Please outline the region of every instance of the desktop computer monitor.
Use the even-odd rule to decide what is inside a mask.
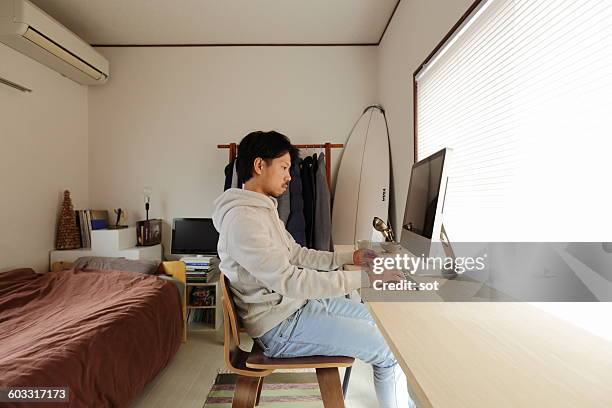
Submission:
[[[198,255],[212,255],[217,254],[217,246],[219,238],[219,234],[214,226],[211,218],[173,218],[172,233],[171,254]]]
[[[447,171],[449,157],[451,153],[451,149],[445,148],[421,160],[413,165],[411,175],[402,227],[400,244],[413,255],[429,257],[432,242],[440,242],[442,230],[442,217],[448,179]]]

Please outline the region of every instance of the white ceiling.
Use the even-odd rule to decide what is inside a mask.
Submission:
[[[399,0],[195,0],[30,0],[89,43],[98,45],[119,44],[365,44],[377,44]]]

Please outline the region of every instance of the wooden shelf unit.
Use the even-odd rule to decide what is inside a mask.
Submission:
[[[218,273],[212,282],[200,283],[186,283],[186,270],[185,263],[181,261],[168,261],[163,263],[163,267],[165,272],[185,284],[185,293],[182,300],[183,304],[184,333],[183,336],[185,342],[189,332],[196,333],[205,333],[203,332],[217,333],[222,327],[222,311],[221,294],[218,283]],[[188,304],[191,289],[197,287],[213,287],[215,292],[215,305],[211,306],[192,306]],[[214,323],[210,324],[201,322],[188,324],[188,314],[190,310],[214,310]]]

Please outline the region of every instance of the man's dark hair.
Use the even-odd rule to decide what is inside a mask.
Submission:
[[[243,183],[249,180],[253,176],[254,160],[259,157],[263,159],[269,164],[274,159],[282,156],[287,153],[290,153],[292,165],[296,160],[299,153],[298,149],[293,146],[288,138],[284,135],[275,131],[271,131],[265,132],[261,131],[258,131],[247,134],[241,141],[238,147],[238,151],[236,165],[237,177]]]

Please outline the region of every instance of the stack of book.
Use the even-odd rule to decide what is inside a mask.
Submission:
[[[188,313],[187,322],[189,324],[198,323],[202,323],[208,325],[212,325],[214,328],[215,322],[215,313],[214,309],[189,309]]]
[[[89,210],[76,210],[75,212],[77,223],[77,227],[79,228],[81,240],[81,248],[91,248],[91,214]]]
[[[186,277],[187,283],[205,283],[209,282],[212,276],[212,267],[211,263],[212,257],[185,257],[181,259],[186,265]]]
[[[108,212],[105,210],[76,210],[75,215],[78,229],[79,229],[81,240],[81,248],[91,248],[91,230],[105,229],[108,225]]]

